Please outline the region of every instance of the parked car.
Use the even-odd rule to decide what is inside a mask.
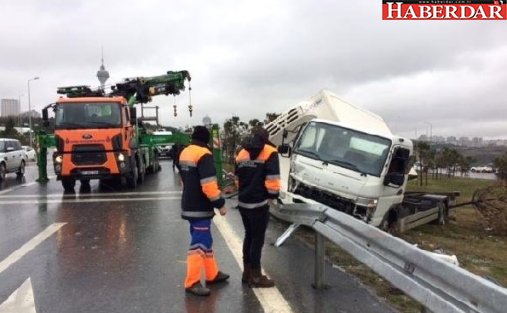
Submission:
[[[169,157],[172,155],[170,154],[172,147],[172,145],[159,145],[161,146],[157,146],[157,151],[158,149],[159,156],[164,157]]]
[[[29,146],[22,146],[25,151],[26,157],[27,160],[31,161],[35,161],[36,159],[36,150]]]
[[[476,173],[493,173],[496,171],[490,166],[474,166],[476,167],[471,167],[471,172]]]
[[[19,178],[20,177],[24,176],[25,170],[25,164],[26,156],[25,151],[22,147],[19,141],[15,139],[4,138],[0,138],[0,181],[5,180],[6,173],[11,173],[15,172]]]

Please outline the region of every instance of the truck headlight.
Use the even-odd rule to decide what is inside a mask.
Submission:
[[[62,155],[59,155],[54,158],[56,159],[54,159],[56,163],[62,163],[63,159]]]
[[[378,199],[374,198],[364,198],[361,197],[357,198],[356,204],[362,206],[366,207],[371,210],[377,209],[376,208],[378,203]]]
[[[118,161],[122,162],[125,161],[125,156],[123,155],[125,154],[119,153],[117,157]]]

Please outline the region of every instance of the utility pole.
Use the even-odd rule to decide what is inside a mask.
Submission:
[[[28,80],[27,84],[28,86],[28,108],[29,126],[29,145],[32,146],[32,127],[31,110],[31,106],[30,87],[30,81],[37,80],[39,79],[39,77],[35,77],[33,78]]]

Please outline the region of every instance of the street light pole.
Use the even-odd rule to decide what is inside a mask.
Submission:
[[[21,97],[25,95],[24,94],[20,94],[18,97],[19,112],[18,115],[18,128],[19,126],[21,130],[22,125],[21,110]]]
[[[423,122],[429,125],[430,126],[430,130],[429,141],[431,144],[432,140],[432,123],[428,122]]]
[[[32,127],[31,110],[31,106],[30,87],[30,81],[37,80],[39,79],[39,77],[35,77],[33,78],[28,80],[27,84],[28,88],[28,108],[29,126],[29,145],[32,146]]]

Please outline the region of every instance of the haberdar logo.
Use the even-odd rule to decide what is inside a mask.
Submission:
[[[507,20],[507,0],[407,0],[401,1],[391,0],[383,0],[383,20]]]

